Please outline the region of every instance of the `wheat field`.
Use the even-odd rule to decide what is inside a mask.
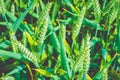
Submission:
[[[0,0],[0,80],[120,80],[120,0]]]

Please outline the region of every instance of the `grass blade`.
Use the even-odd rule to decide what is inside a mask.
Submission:
[[[20,54],[16,54],[12,52],[3,50],[0,50],[0,57],[6,57],[13,58],[18,60],[22,60],[23,58]]]

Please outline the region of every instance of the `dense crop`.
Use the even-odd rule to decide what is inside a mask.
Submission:
[[[0,80],[120,80],[120,0],[0,0]]]

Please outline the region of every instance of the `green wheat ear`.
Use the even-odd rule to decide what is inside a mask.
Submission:
[[[99,5],[99,0],[92,0],[94,13],[95,17],[95,19],[98,23],[100,20],[101,14],[100,3]]]
[[[109,36],[110,32],[110,26],[116,18],[119,10],[119,3],[117,1],[115,6],[114,4],[114,7],[113,7],[108,15],[108,20],[109,18],[108,23],[108,29],[107,36]]]
[[[4,4],[4,0],[0,0],[0,14],[4,14],[5,10]]]
[[[46,16],[47,18],[49,13],[51,6],[52,8],[52,3],[48,3],[44,9],[42,11],[39,16],[38,23],[37,21],[38,25],[38,31],[39,29],[42,25],[44,21],[46,18]]]
[[[114,6],[111,10],[109,16],[109,25],[111,25],[113,21],[114,21],[117,16],[119,9],[119,5],[117,1],[115,6],[114,4]]]
[[[11,6],[11,12],[14,16],[15,14],[15,7],[14,2]]]
[[[78,57],[77,58],[74,71],[76,72],[76,71],[80,69],[81,70],[82,70],[86,75],[89,69],[90,59],[90,35],[89,37],[88,32],[86,36],[82,41],[81,46]]]
[[[16,40],[17,40],[15,36],[15,33],[11,31],[10,32],[10,39],[12,46],[13,52],[17,53],[18,51],[18,49],[16,45]]]
[[[34,65],[38,68],[39,68],[38,61],[37,57],[25,47],[24,46],[24,45],[17,41],[16,44],[21,52],[23,52],[25,56],[29,61],[33,62]]]
[[[42,45],[44,41],[47,30],[48,25],[48,21],[49,21],[48,17],[47,17],[44,22],[42,27],[40,27],[40,31],[38,33],[38,40],[37,41],[39,49]]]
[[[23,32],[23,35],[22,42],[25,47],[27,45],[27,41],[26,32],[27,31]]]
[[[72,27],[72,38],[74,42],[76,40],[74,39],[78,36],[82,23],[86,10],[86,7],[83,7],[80,13],[78,18],[75,20],[74,27]]]
[[[24,53],[25,57],[30,61],[33,62],[34,65],[38,68],[39,67],[38,62],[38,61],[37,57],[24,46],[24,45],[17,41],[16,37],[15,36],[14,32],[10,34],[11,36],[10,37],[12,41],[14,41],[15,46],[17,46],[20,51]]]
[[[87,75],[88,69],[89,71],[90,59],[90,37],[88,33],[87,34],[85,38],[85,44],[83,53],[84,55],[83,66],[83,70]]]
[[[60,33],[59,33],[63,40],[65,40],[66,36],[66,26],[63,24],[61,24],[60,27]]]
[[[86,5],[86,9],[88,10],[92,5],[92,0],[88,0],[85,5]]]
[[[108,80],[108,78],[107,69],[103,69],[102,74],[102,80]]]
[[[103,16],[108,13],[109,13],[109,12],[114,5],[115,5],[116,1],[117,0],[110,0],[110,1],[105,7],[104,9],[103,7],[102,13],[103,11]]]
[[[84,56],[83,52],[85,44],[84,40],[83,38],[81,45],[80,51],[78,51],[79,54],[76,60],[76,62],[74,70],[76,72],[79,70],[83,70],[83,64]]]

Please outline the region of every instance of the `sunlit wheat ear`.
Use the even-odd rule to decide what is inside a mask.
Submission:
[[[83,70],[87,75],[88,69],[89,71],[90,59],[90,37],[88,33],[87,34],[84,40],[85,40],[85,44],[83,53],[84,55],[83,66]]]
[[[109,24],[113,24],[111,23],[116,19],[119,9],[119,4],[117,2],[115,6],[114,4],[114,6],[111,10],[109,14]]]
[[[25,56],[29,61],[33,62],[33,64],[37,67],[39,67],[37,57],[25,47],[24,46],[24,45],[17,41],[16,44],[21,52],[23,52]]]
[[[63,40],[65,40],[66,36],[66,26],[63,24],[61,24],[60,27],[60,33],[59,33]]]
[[[103,69],[102,74],[102,80],[108,80],[108,76],[107,69]]]
[[[13,51],[16,53],[18,52],[18,49],[16,45],[16,40],[17,40],[15,36],[15,33],[14,32],[10,32],[10,39],[12,46]]]
[[[92,0],[94,13],[95,17],[95,19],[98,23],[100,20],[101,14],[100,3],[99,5],[99,0]]]
[[[44,41],[47,30],[48,24],[48,17],[47,17],[44,22],[43,25],[42,27],[41,25],[40,31],[38,33],[38,40],[37,41],[39,49],[42,45]]]
[[[11,6],[11,12],[14,16],[15,14],[15,7],[14,2]]]
[[[43,22],[46,18],[46,16],[47,18],[49,13],[51,6],[52,8],[52,3],[48,3],[40,14],[39,16],[38,23],[38,27],[39,25],[38,31],[39,29],[40,28],[43,23]]]
[[[4,1],[5,0],[0,0],[0,14],[4,14],[5,12]]]
[[[76,19],[73,27],[72,28],[72,38],[74,42],[75,40],[75,39],[78,35],[79,34],[82,23],[86,10],[86,7],[83,7],[80,13],[78,18]]]

